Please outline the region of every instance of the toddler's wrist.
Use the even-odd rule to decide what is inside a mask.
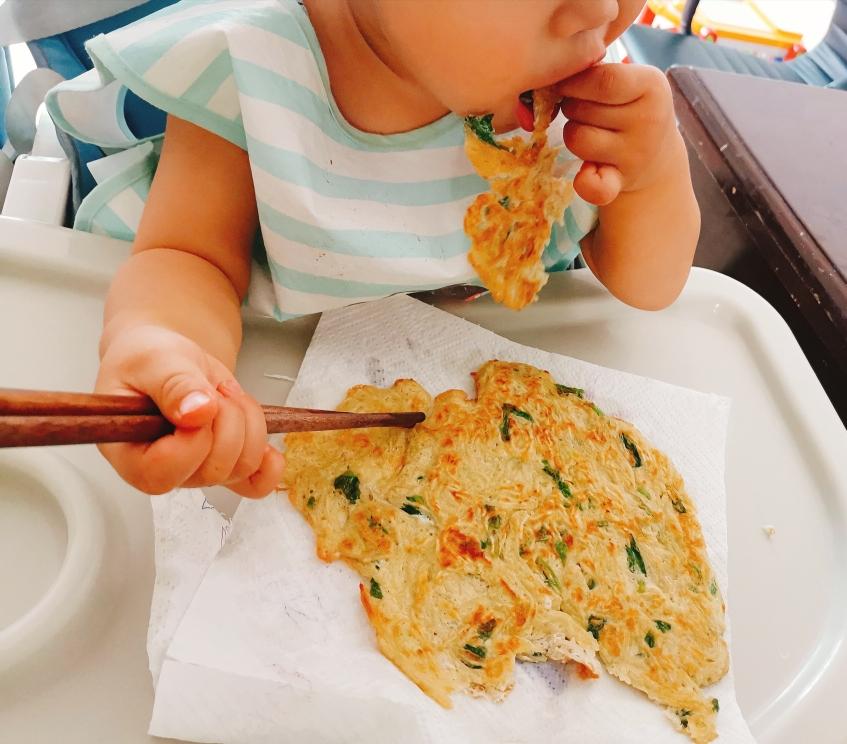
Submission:
[[[669,132],[665,143],[661,149],[659,156],[655,159],[648,170],[630,184],[624,186],[621,193],[635,193],[649,190],[672,181],[681,173],[688,173],[687,150],[682,136],[677,128],[673,127]]]

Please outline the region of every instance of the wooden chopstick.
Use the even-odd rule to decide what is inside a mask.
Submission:
[[[149,397],[137,395],[112,395],[66,392],[42,391],[19,389],[0,389],[0,415],[43,415],[47,416],[111,414],[122,415],[160,415],[159,409]]]
[[[129,396],[0,389],[0,447],[9,447],[120,442],[149,442],[174,431],[173,425],[161,415],[152,400],[143,396]],[[425,413],[415,412],[356,413],[295,408],[280,406],[262,406],[269,433],[279,433],[377,427],[395,427],[410,428],[425,419]]]

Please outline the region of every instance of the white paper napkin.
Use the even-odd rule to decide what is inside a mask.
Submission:
[[[606,674],[593,681],[577,680],[554,664],[518,664],[514,691],[501,704],[455,695],[453,710],[441,709],[380,654],[358,598],[358,577],[343,564],[325,565],[316,558],[311,530],[282,493],[259,502],[246,501],[238,508],[229,537],[204,575],[165,653],[158,680],[150,734],[198,741],[249,744],[264,742],[472,743],[545,742],[682,744],[688,738],[676,732],[660,707]],[[353,383],[390,384],[399,377],[414,377],[433,394],[452,387],[472,391],[470,372],[491,358],[529,363],[550,371],[560,383],[581,387],[605,411],[633,422],[654,445],[667,452],[683,476],[698,510],[713,567],[723,591],[727,595],[727,555],[724,456],[730,401],[520,345],[408,297],[397,296],[324,314],[287,402],[294,406],[333,408]],[[180,500],[178,528],[163,506],[156,509],[158,579],[150,635],[151,666],[156,676],[164,647],[202,573],[198,556],[211,553],[223,527],[202,511],[197,494],[186,492],[172,497]],[[718,724],[721,742],[753,742],[737,705],[731,673],[708,693],[721,701]],[[193,556],[182,569],[181,551]]]

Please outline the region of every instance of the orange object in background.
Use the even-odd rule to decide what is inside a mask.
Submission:
[[[784,61],[788,61],[793,59],[803,54],[807,51],[805,47],[801,44],[794,44],[786,53],[784,57]]]
[[[762,27],[749,27],[723,22],[717,18],[705,15],[701,5],[694,17],[692,24],[692,31],[702,38],[712,41],[723,39],[774,48],[781,51],[783,59],[791,59],[806,51],[801,42],[803,34],[779,28],[762,10],[754,0],[741,0],[761,22]],[[685,0],[648,0],[639,22],[650,24],[658,17],[670,22],[676,29],[680,29]]]
[[[711,28],[705,25],[700,27],[698,35],[701,39],[715,43],[718,41],[718,36],[716,32]]]
[[[651,25],[655,19],[655,14],[648,4],[644,8],[637,22],[641,24],[647,25]]]

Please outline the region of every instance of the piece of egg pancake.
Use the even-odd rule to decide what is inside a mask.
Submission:
[[[565,210],[573,195],[572,183],[564,178],[558,158],[564,147],[553,147],[548,143],[547,130],[556,111],[557,98],[550,90],[539,90],[534,93],[534,130],[529,140],[519,136],[496,140],[491,129],[491,116],[466,118],[465,152],[477,172],[489,182],[490,190],[479,195],[467,209],[463,228],[471,240],[469,261],[495,300],[513,309],[521,309],[535,300],[539,291],[548,280],[542,261],[542,255],[550,239],[553,224],[562,222]]]
[[[500,699],[512,688],[515,661],[571,663],[581,677],[597,676],[599,662],[610,673],[666,708],[677,726],[698,743],[713,740],[718,704],[700,689],[718,681],[728,670],[728,651],[724,639],[724,604],[708,560],[695,508],[669,458],[650,445],[632,425],[603,413],[578,390],[555,382],[548,373],[524,364],[490,361],[475,374],[476,399],[454,389],[432,398],[417,382],[402,379],[386,390],[365,385],[352,388],[339,409],[349,412],[423,410],[428,418],[413,429],[368,429],[288,434],[284,483],[291,501],[315,530],[318,556],[326,561],[344,560],[362,576],[361,600],[375,631],[379,649],[427,694],[448,708],[451,694],[460,692]]]

